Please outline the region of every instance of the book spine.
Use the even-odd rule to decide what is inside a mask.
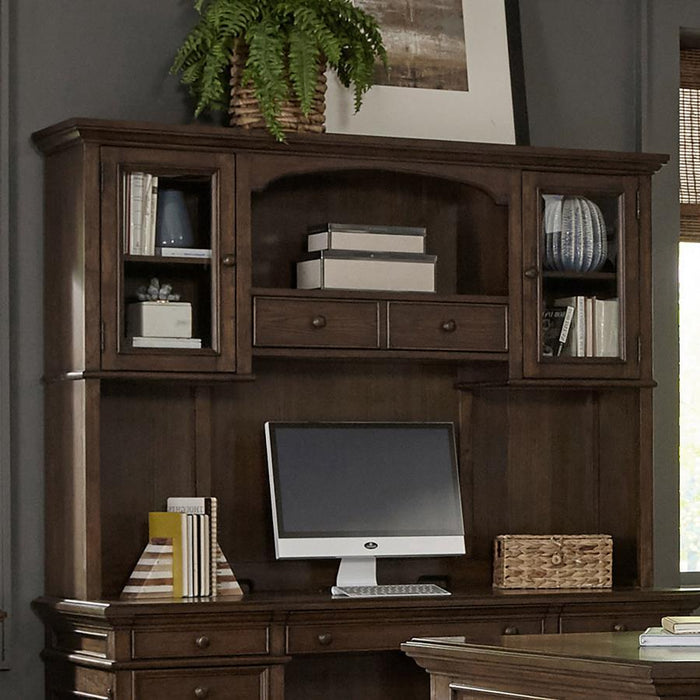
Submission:
[[[566,307],[566,312],[559,337],[557,352],[556,351],[557,357],[561,355],[563,350],[566,345],[568,338],[574,313],[574,307],[570,305]]]

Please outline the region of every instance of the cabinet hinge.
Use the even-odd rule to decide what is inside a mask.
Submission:
[[[101,321],[100,326],[100,352],[104,354],[105,346],[105,326],[104,321]]]
[[[638,189],[636,192],[636,219],[639,221],[641,213],[641,201],[640,192]]]
[[[639,334],[637,337],[637,364],[641,364],[642,350],[642,342],[641,337]]]

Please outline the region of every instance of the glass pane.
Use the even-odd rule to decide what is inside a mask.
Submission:
[[[122,232],[124,308],[122,326],[128,348],[195,349],[211,347],[214,339],[212,327],[212,251],[211,218],[212,185],[210,175],[127,171],[123,177],[124,210]]]
[[[543,307],[542,314],[542,357],[607,357],[620,358],[620,326],[621,312],[619,300],[617,272],[620,221],[618,196],[606,194],[566,195],[552,192],[543,194],[541,198],[542,232],[541,249]]]
[[[684,572],[700,570],[700,316],[697,311],[697,300],[700,294],[700,242],[681,242],[679,249],[679,322],[680,344],[680,570]]]

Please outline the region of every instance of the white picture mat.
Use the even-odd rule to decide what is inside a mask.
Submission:
[[[330,133],[343,133],[515,144],[515,134],[505,4],[497,0],[462,0],[469,88],[469,92],[376,85],[365,95],[359,112],[354,114],[352,89],[343,88],[334,73],[329,71],[326,101],[326,130]]]

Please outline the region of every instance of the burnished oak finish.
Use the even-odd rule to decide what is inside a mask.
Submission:
[[[412,639],[401,648],[431,675],[431,700],[478,700],[484,698],[556,700],[573,700],[577,699],[616,700],[631,698],[700,698],[700,650],[696,647],[638,647],[639,632],[599,633],[504,637],[490,645],[473,644],[462,638]]]
[[[45,156],[46,595],[36,608],[47,622],[48,693],[80,683],[102,688],[95,697],[150,698],[161,683],[167,696],[220,696],[229,674],[243,698],[307,698],[345,686],[364,699],[422,697],[421,675],[399,651],[399,643],[415,635],[473,632],[475,639],[492,639],[506,630],[531,633],[607,629],[611,618],[628,627],[654,624],[661,614],[688,612],[698,605],[695,593],[647,592],[652,582],[650,183],[664,156],[331,135],[291,135],[285,145],[234,129],[79,120],[58,124],[34,135]],[[438,420],[456,423],[468,546],[467,557],[379,561],[379,582],[411,582],[424,575],[445,578],[456,595],[448,601],[332,603],[325,593],[300,598],[296,591],[326,591],[335,580],[337,561],[275,561],[262,428],[266,420]],[[219,498],[219,541],[237,576],[254,590],[242,603],[115,603],[147,540],[147,512],[162,509],[169,495],[210,495]],[[436,294],[295,290],[294,263],[304,256],[307,226],[325,221],[427,226],[427,252],[437,255]],[[491,543],[498,533],[610,533],[614,540],[614,584],[618,592],[491,595]],[[614,204],[620,249],[617,268],[587,276],[542,271],[541,188],[570,193],[583,189]],[[196,236],[212,247],[211,261],[135,256],[123,252],[123,175],[141,168],[186,188],[195,207]],[[542,358],[540,319],[543,289],[616,291],[625,305],[621,358]],[[171,280],[191,303],[202,350],[133,349],[126,338],[125,308],[138,286],[152,275]],[[203,635],[210,641],[205,651],[194,642]]]
[[[407,638],[454,634],[473,642],[497,644],[502,636],[552,635],[569,630],[603,629],[611,632],[642,628],[658,622],[659,610],[681,614],[694,607],[694,597],[680,592],[617,591],[602,593],[475,592],[445,598],[372,601],[333,600],[326,590],[322,593],[252,594],[237,602],[198,601],[97,603],[46,598],[35,601],[34,608],[47,625],[47,647],[43,655],[47,663],[49,686],[56,698],[69,688],[104,698],[167,700],[197,698],[197,687],[210,698],[366,698],[370,700],[428,700],[428,676],[397,651]]]

